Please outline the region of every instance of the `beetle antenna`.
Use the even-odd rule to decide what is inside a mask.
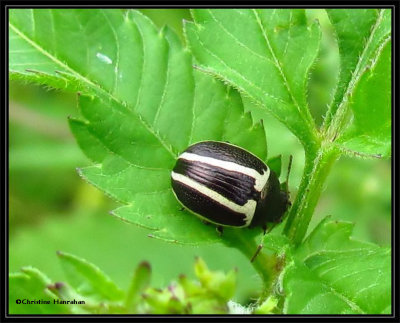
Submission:
[[[293,156],[291,154],[289,157],[289,161],[287,174],[286,181],[286,193],[289,193],[289,186],[288,182],[289,180],[289,176],[291,169]]]

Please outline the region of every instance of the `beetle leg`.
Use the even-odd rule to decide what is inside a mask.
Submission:
[[[216,228],[216,230],[220,237],[221,235],[222,237],[223,231],[223,227],[218,225]]]
[[[265,235],[267,231],[267,225],[265,224],[262,225],[263,233]]]
[[[211,223],[205,220],[201,219],[201,222],[206,225],[210,225]]]
[[[261,244],[263,243],[259,244],[255,253],[252,257],[250,261],[251,262],[253,262],[263,247],[263,244]]]

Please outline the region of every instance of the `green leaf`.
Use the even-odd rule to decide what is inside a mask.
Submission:
[[[125,307],[132,312],[137,312],[136,308],[135,308],[140,298],[142,292],[148,287],[150,283],[151,273],[151,265],[147,262],[141,262],[136,269],[133,275],[127,296],[125,302]]]
[[[308,27],[304,10],[273,9],[257,10],[244,9],[210,10],[196,10],[191,11],[195,23],[186,23],[185,30],[190,47],[198,63],[198,68],[202,71],[222,80],[236,88],[243,94],[249,97],[260,106],[269,111],[282,122],[300,139],[304,146],[312,148],[317,139],[314,122],[308,109],[306,97],[307,74],[318,53],[320,37],[320,30],[317,22]]]
[[[41,81],[65,89],[78,89],[81,93],[79,99],[80,117],[70,119],[70,126],[83,152],[97,164],[80,170],[81,176],[107,194],[126,205],[114,211],[115,215],[129,222],[155,230],[152,236],[170,241],[193,243],[221,241],[212,226],[204,226],[199,219],[181,208],[172,192],[170,184],[170,171],[174,165],[177,155],[192,143],[203,140],[215,140],[228,141],[247,149],[266,161],[266,143],[263,125],[255,123],[249,113],[244,112],[241,96],[233,89],[225,86],[219,81],[192,69],[192,58],[189,52],[183,48],[175,34],[168,28],[158,31],[148,18],[136,11],[98,10],[13,10],[10,19],[11,24],[10,47],[15,55],[10,67],[11,77],[24,78],[37,82]],[[42,71],[36,63],[40,58],[49,62]],[[78,50],[66,45],[67,41],[81,44]],[[31,63],[38,73],[28,73]],[[41,25],[51,23],[50,32]]]
[[[11,273],[9,277],[9,310],[10,314],[53,314],[70,313],[68,306],[61,304],[53,303],[53,300],[58,298],[54,294],[47,289],[48,285],[51,283],[50,279],[37,269],[32,267],[25,267],[21,269],[22,273]],[[27,301],[40,301],[50,302],[45,304],[28,304]],[[17,305],[17,301],[25,302]]]
[[[351,239],[350,235],[353,228],[352,224],[343,222],[331,221],[327,218],[319,224],[300,247],[294,252],[294,261],[285,269],[283,284],[287,296],[285,302],[285,313],[296,314],[385,314],[390,313],[391,296],[390,249]]]
[[[326,117],[326,123],[329,124],[337,109],[344,98],[347,89],[356,75],[365,68],[369,61],[373,58],[373,54],[384,40],[390,35],[391,29],[391,11],[388,9],[327,9],[328,16],[336,32],[339,47],[340,61],[340,72],[337,89],[330,113]]]
[[[236,285],[236,270],[232,270],[226,274],[222,272],[214,272],[210,271],[205,262],[201,258],[197,258],[195,264],[195,273],[200,282],[201,286],[207,289],[219,298],[226,302],[233,297],[235,291]]]
[[[271,170],[273,170],[276,174],[279,179],[281,172],[282,161],[281,158],[283,156],[279,155],[268,159],[267,164]]]
[[[346,151],[368,155],[377,155],[387,157],[391,157],[391,43],[388,39],[379,49],[375,59],[364,71],[356,85],[349,103],[349,106],[353,113],[354,120],[351,126],[347,129],[345,133],[338,138],[337,143]]]
[[[341,71],[335,99],[326,116],[324,126],[327,138],[332,141],[336,140],[341,150],[354,156],[387,157],[391,155],[390,151],[391,137],[390,121],[391,109],[390,103],[391,97],[391,70],[390,49],[391,27],[391,9],[365,9],[361,10],[347,9],[327,10],[337,35],[339,46]],[[357,24],[357,32],[354,31],[354,24]]]
[[[80,294],[84,296],[88,296],[98,300],[105,300],[103,299],[114,301],[121,300],[126,294],[104,273],[97,267],[85,260],[64,252],[58,252],[57,255],[58,255],[70,285]]]

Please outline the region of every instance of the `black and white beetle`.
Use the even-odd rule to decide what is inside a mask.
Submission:
[[[171,181],[174,194],[180,203],[190,211],[207,222],[215,223],[222,233],[222,227],[254,227],[259,226],[263,228],[265,233],[267,222],[280,222],[290,203],[287,189],[281,190],[279,181],[275,173],[261,160],[251,153],[237,146],[228,143],[215,141],[202,141],[188,147],[183,153],[179,155],[176,164],[171,173]]]

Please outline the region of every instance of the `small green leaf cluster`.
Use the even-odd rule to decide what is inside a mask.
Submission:
[[[37,269],[30,267],[22,268],[20,273],[13,273],[10,277],[10,314],[28,313],[43,314],[59,313],[82,314],[207,314],[215,313],[228,314],[230,310],[229,302],[233,297],[236,287],[236,269],[226,273],[218,271],[210,271],[202,258],[197,258],[194,265],[195,279],[190,279],[184,275],[180,275],[176,282],[172,282],[165,288],[155,288],[150,286],[151,278],[151,268],[149,262],[143,262],[138,265],[133,274],[129,287],[126,291],[120,288],[102,271],[96,266],[83,259],[67,253],[57,252],[68,281],[52,283],[48,277]],[[17,299],[27,299],[33,301],[47,301],[49,304],[16,304]]]
[[[196,276],[198,280],[192,280],[184,275],[179,276],[177,282],[171,283],[168,287],[161,289],[150,288],[144,291],[143,296],[145,302],[142,309],[138,312],[161,314],[166,313],[181,314],[208,314],[212,313],[219,314],[225,314],[229,313],[228,301],[233,297],[236,285],[236,271],[232,270],[226,274],[222,272],[214,272],[209,270],[205,263],[201,258],[197,258],[194,267]]]

